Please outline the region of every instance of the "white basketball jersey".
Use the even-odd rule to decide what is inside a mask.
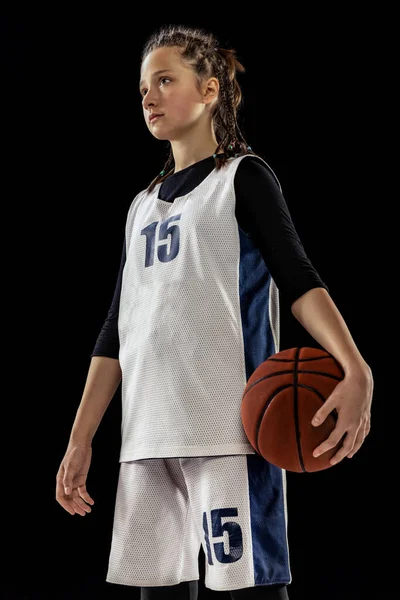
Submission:
[[[118,326],[120,342],[119,358],[122,371],[122,440],[120,462],[151,458],[246,454],[256,454],[244,432],[240,416],[241,400],[247,380],[260,363],[279,350],[279,304],[278,291],[261,255],[249,236],[239,228],[235,215],[234,176],[243,156],[231,159],[219,171],[215,169],[191,192],[170,202],[157,198],[161,183],[150,194],[143,190],[134,198],[128,212],[126,226],[126,261],[123,273]]]

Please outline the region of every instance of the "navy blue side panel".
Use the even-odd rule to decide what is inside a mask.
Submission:
[[[281,469],[271,464],[257,455],[247,455],[247,461],[251,523],[253,554],[254,575],[255,585],[282,583],[289,583],[291,579],[289,560],[289,552],[287,538],[287,522],[285,512],[285,503],[283,483],[283,474]]]
[[[258,366],[268,358],[275,353],[274,341],[270,321],[269,304],[271,276],[259,251],[250,238],[239,228],[240,246],[239,290],[245,354],[246,376],[247,380]]]

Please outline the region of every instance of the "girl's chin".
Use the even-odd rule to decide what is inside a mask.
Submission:
[[[160,133],[156,132],[151,132],[153,136],[154,137],[159,140],[169,140],[169,137],[165,134]]]

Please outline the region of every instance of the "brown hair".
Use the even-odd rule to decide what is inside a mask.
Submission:
[[[237,117],[238,110],[242,102],[242,93],[236,77],[237,72],[245,72],[244,66],[236,59],[236,51],[232,49],[224,49],[220,47],[217,39],[214,35],[203,30],[182,25],[167,25],[162,27],[149,37],[143,48],[141,58],[141,63],[151,51],[159,48],[176,46],[180,48],[182,59],[195,71],[199,82],[210,77],[217,77],[220,85],[219,98],[213,114],[213,124],[218,145],[214,155],[217,170],[221,168],[230,157],[248,154],[255,154],[245,140],[238,126]],[[174,160],[171,145],[168,157],[161,172],[154,178],[147,189],[148,193],[154,189],[155,185],[163,181],[174,172]]]

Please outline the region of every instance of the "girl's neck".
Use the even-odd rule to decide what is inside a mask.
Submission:
[[[175,173],[196,163],[214,154],[218,145],[217,141],[211,137],[207,140],[203,140],[202,144],[198,138],[194,141],[186,142],[181,141],[177,142],[171,142],[172,151],[174,157],[175,167],[174,171]]]

